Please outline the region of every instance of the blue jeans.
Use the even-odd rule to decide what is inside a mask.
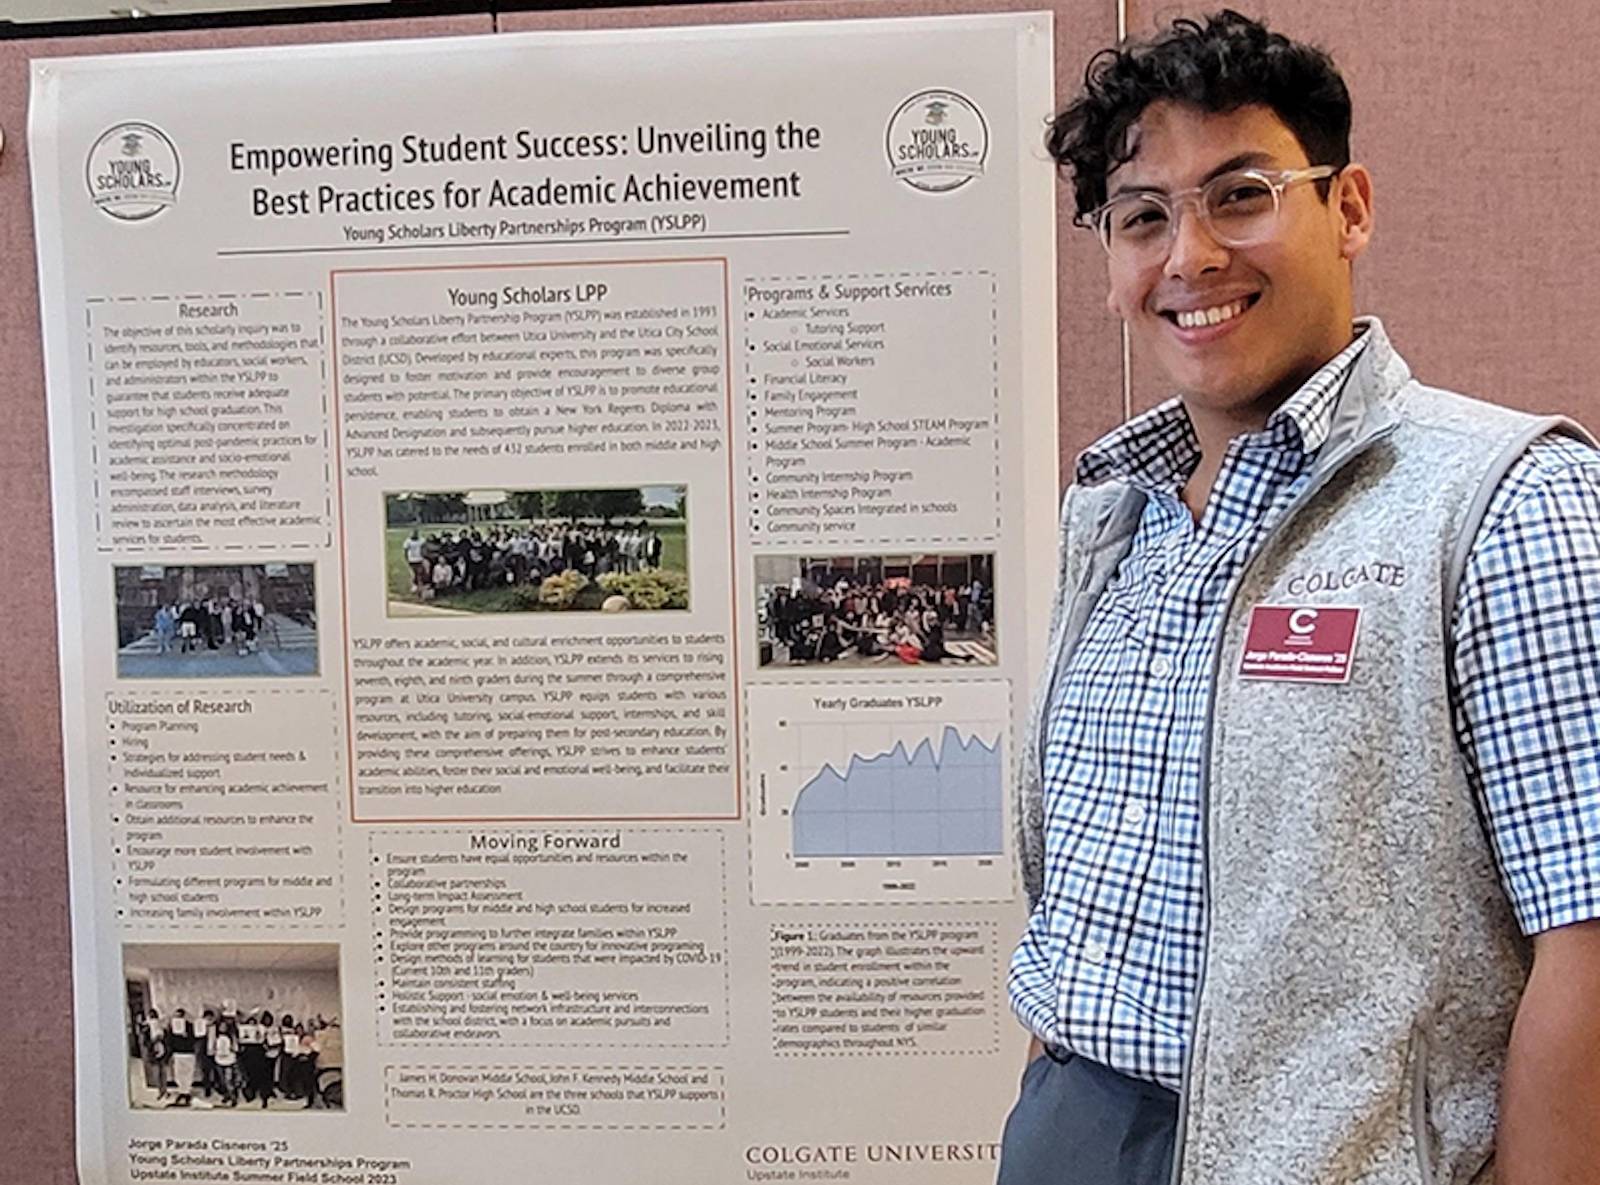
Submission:
[[[1019,1097],[1007,1119],[1002,1140],[997,1185],[1166,1185],[1170,1181],[1179,1096],[1160,1085],[1126,1077],[1096,1062],[1068,1053],[1053,1051],[1030,1062],[1023,1075]]]

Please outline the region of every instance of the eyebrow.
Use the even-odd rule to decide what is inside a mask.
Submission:
[[[1272,164],[1276,163],[1271,153],[1259,150],[1234,155],[1222,162],[1209,171],[1200,181],[1201,186],[1219,176],[1238,169]],[[1127,193],[1164,193],[1168,192],[1164,187],[1151,185],[1120,185],[1108,194],[1108,199],[1115,198]]]

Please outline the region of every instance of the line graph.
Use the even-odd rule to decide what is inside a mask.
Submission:
[[[868,756],[853,753],[842,771],[827,763],[799,789],[792,812],[794,856],[799,857],[998,855],[1001,851],[1002,783],[998,734],[990,743],[946,725],[938,749],[925,737],[908,753],[906,743],[898,740],[890,751]]]
[[[854,683],[836,685],[756,684],[747,688],[750,747],[752,895],[759,902],[872,902],[1009,899],[1013,891],[1010,863],[1006,858],[1009,685],[1001,680],[951,680],[938,683]]]

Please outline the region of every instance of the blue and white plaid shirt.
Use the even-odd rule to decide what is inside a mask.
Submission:
[[[1042,1040],[1136,1077],[1179,1089],[1200,963],[1204,909],[1199,792],[1208,682],[1228,588],[1306,481],[1328,432],[1342,380],[1366,342],[1359,336],[1272,415],[1263,431],[1232,441],[1200,524],[1177,496],[1200,453],[1181,402],[1171,400],[1104,437],[1080,460],[1077,481],[1090,485],[1114,476],[1134,481],[1150,495],[1130,550],[1096,605],[1051,706],[1044,751],[1045,861],[1043,894],[1011,965],[1010,995],[1019,1018]],[[1488,827],[1505,888],[1523,930],[1533,932],[1600,916],[1600,453],[1572,439],[1548,437],[1533,444],[1497,487],[1458,591],[1454,625],[1456,733]]]

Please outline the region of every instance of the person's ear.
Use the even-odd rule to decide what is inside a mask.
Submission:
[[[1345,260],[1352,262],[1364,252],[1372,237],[1374,222],[1373,183],[1371,174],[1366,167],[1357,162],[1346,166],[1333,181],[1334,189],[1331,196],[1338,220],[1340,253]]]

